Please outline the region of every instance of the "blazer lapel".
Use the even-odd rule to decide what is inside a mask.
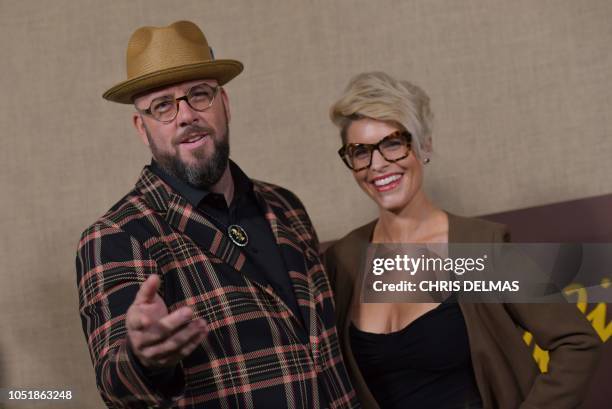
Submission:
[[[316,336],[316,313],[315,308],[316,302],[313,295],[314,286],[308,271],[313,262],[318,262],[318,254],[312,254],[311,244],[300,241],[285,213],[287,207],[279,204],[279,198],[266,187],[254,182],[254,189],[255,195],[273,234],[291,281],[292,285],[302,317],[304,323],[310,336]]]
[[[246,260],[244,253],[220,230],[201,213],[194,208],[185,198],[175,192],[158,177],[145,167],[137,184],[148,203],[157,211],[164,215],[165,219],[172,228],[193,240],[205,253],[223,261],[237,272],[244,275],[250,280],[256,282],[266,288],[267,283],[243,270]]]

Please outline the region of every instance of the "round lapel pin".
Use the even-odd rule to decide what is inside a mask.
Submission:
[[[230,225],[228,228],[228,235],[232,242],[238,246],[243,247],[248,244],[248,236],[245,230],[241,226],[237,225]]]

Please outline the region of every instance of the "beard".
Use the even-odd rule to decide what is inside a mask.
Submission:
[[[173,155],[168,153],[164,153],[159,150],[150,134],[148,129],[145,127],[147,137],[153,155],[158,164],[163,170],[193,187],[201,189],[208,189],[219,181],[225,170],[228,165],[230,151],[229,144],[229,128],[226,122],[225,131],[218,137],[213,129],[196,125],[190,125],[183,130],[183,133],[202,132],[208,133],[207,137],[212,139],[214,149],[209,158],[203,151],[195,151],[193,154],[198,160],[196,164],[191,165],[187,164],[180,158],[178,154]]]

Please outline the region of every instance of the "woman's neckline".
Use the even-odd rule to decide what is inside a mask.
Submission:
[[[352,328],[358,332],[367,336],[378,337],[390,337],[400,335],[407,331],[415,324],[419,321],[436,312],[437,312],[443,308],[446,308],[453,304],[457,304],[456,294],[452,294],[433,309],[427,311],[410,322],[400,329],[395,331],[380,333],[366,331],[361,329],[351,319],[349,324]]]
[[[435,209],[440,211],[445,217],[445,232],[446,240],[438,241],[428,241],[430,240],[423,241],[406,241],[405,243],[437,243],[442,244],[450,242],[451,227],[452,221],[451,223],[452,216],[446,211],[442,209]],[[368,242],[371,244],[395,244],[404,243],[403,241],[382,241],[374,242],[374,235],[377,228],[381,222],[381,218],[379,217],[371,222],[371,227],[368,233]]]

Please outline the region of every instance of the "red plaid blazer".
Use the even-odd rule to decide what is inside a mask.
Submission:
[[[334,305],[329,283],[319,258],[317,238],[304,207],[291,192],[270,184],[254,181],[254,190],[269,222],[290,276],[303,319],[304,325],[271,289],[251,280],[240,272],[246,257],[229,239],[181,196],[145,167],[134,189],[84,232],[78,247],[76,264],[81,319],[95,371],[98,388],[105,403],[112,408],[176,407],[181,408],[227,408],[270,407],[271,402],[280,402],[287,408],[315,408],[320,406],[320,397],[333,408],[353,408],[358,404],[343,362],[335,326]],[[206,319],[211,332],[200,346],[182,362],[174,377],[179,379],[178,385],[155,386],[142,370],[127,347],[125,314],[141,284],[151,274],[159,274],[162,279],[161,294],[171,312],[184,305],[191,305],[197,317]],[[193,234],[197,228],[211,234]]]

